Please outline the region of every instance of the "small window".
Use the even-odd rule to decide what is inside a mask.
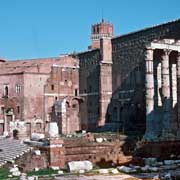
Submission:
[[[9,90],[8,85],[5,85],[4,88],[4,96],[7,97],[8,97],[9,93]]]
[[[54,85],[51,85],[51,90],[54,90]]]
[[[19,115],[20,111],[20,106],[17,106],[17,112]]]
[[[21,85],[17,84],[16,87],[16,92],[18,95],[21,91]]]
[[[74,94],[75,92],[75,96],[78,96],[78,89],[75,89]]]

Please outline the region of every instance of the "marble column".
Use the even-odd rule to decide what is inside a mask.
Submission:
[[[178,52],[177,63],[177,104],[178,118],[178,127],[180,130],[180,52]]]
[[[157,90],[158,102],[158,106],[162,106],[162,102],[161,97],[160,90],[162,86],[161,70],[161,63],[159,63],[157,67]]]
[[[170,132],[171,126],[170,122],[171,118],[171,109],[172,101],[170,95],[170,79],[169,62],[169,57],[170,51],[168,50],[164,50],[164,54],[162,56],[162,86],[162,90],[163,108],[163,113],[162,132],[162,136],[164,137],[168,137],[168,135]]]
[[[176,73],[177,75],[176,71],[177,67],[176,69],[176,64],[172,64],[171,71],[171,72],[172,88],[171,86],[172,90],[172,107],[174,108],[177,103],[177,80]]]
[[[154,116],[154,83],[153,66],[153,50],[151,49],[147,49],[146,52],[145,60],[146,66],[146,72],[145,76],[146,80],[145,84],[146,90],[146,132],[144,138],[148,140],[150,140],[154,138],[153,124]]]

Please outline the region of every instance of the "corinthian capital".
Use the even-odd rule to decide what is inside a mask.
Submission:
[[[153,60],[153,49],[148,49],[150,48],[146,49],[145,54],[145,60]]]
[[[167,49],[163,49],[164,54],[162,55],[167,56],[169,56],[172,51],[173,50]]]

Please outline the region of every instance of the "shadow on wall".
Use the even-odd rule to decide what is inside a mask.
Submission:
[[[144,76],[144,64],[140,63],[123,79],[122,80],[117,86],[112,95],[111,101],[108,106],[108,108],[106,114],[106,123],[103,127],[99,127],[97,130],[100,132],[107,131],[111,131],[121,133],[121,134],[137,136],[140,138],[144,135],[146,125],[145,118],[145,97]]]

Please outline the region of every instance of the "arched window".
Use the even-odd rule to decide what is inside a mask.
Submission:
[[[8,91],[8,86],[6,85],[4,89],[4,96],[8,97],[9,89]]]

